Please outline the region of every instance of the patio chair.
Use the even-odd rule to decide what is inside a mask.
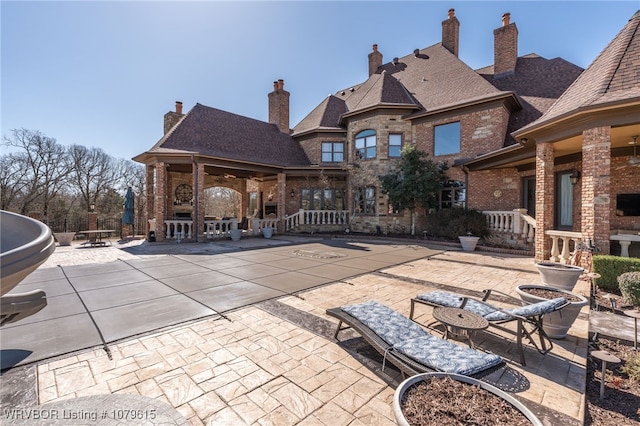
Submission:
[[[395,365],[401,372],[403,376],[436,371],[475,376],[487,374],[504,364],[504,360],[499,356],[462,346],[433,335],[420,326],[403,315],[387,306],[374,301],[327,309],[326,314],[339,320],[334,336],[337,341],[340,331],[351,328],[358,332],[365,340],[383,356],[383,370],[386,360]]]
[[[33,290],[35,291],[11,295],[5,295],[0,298],[0,326],[2,326],[25,318],[38,312],[47,305],[46,295],[43,290]]]
[[[531,304],[507,294],[496,290],[484,290],[484,295],[481,301],[455,293],[443,291],[435,291],[418,295],[411,299],[411,308],[409,318],[413,320],[416,303],[436,307],[456,307],[468,310],[482,316],[488,321],[490,326],[516,335],[517,347],[520,354],[520,365],[526,365],[522,340],[524,335],[540,354],[546,354],[553,348],[553,344],[543,328],[543,319],[544,315],[561,309],[570,303],[563,297],[557,298]],[[492,305],[487,301],[493,293],[497,293],[519,307],[507,309]],[[517,322],[517,328],[516,332],[502,325],[513,321]],[[533,337],[538,334],[539,346]]]

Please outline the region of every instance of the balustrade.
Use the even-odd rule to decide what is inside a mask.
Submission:
[[[238,229],[238,221],[235,219],[229,219],[225,220],[205,220],[205,234],[208,239],[227,238],[231,237],[230,231],[233,229]]]
[[[548,230],[544,233],[551,238],[552,242],[550,261],[566,264],[570,263],[570,258],[572,250],[580,243],[584,240],[582,235],[580,232]]]
[[[193,235],[193,220],[165,220],[166,231],[165,238],[168,239],[175,239],[179,241],[183,239],[191,239]]]

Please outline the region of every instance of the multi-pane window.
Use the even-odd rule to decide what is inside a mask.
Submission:
[[[465,207],[466,199],[466,189],[463,182],[457,181],[448,181],[441,190],[440,203],[440,208]]]
[[[366,130],[357,134],[355,138],[355,151],[356,157],[360,159],[370,159],[376,157],[376,134],[374,130]]]
[[[455,154],[460,152],[460,122],[456,122],[447,124],[435,126],[434,133],[434,156],[442,155]]]
[[[389,148],[388,154],[389,158],[396,157],[401,157],[402,141],[402,134],[389,134],[389,145],[388,150]]]
[[[344,143],[340,142],[322,142],[322,162],[342,162],[344,158]]]
[[[301,208],[307,210],[345,210],[344,195],[344,191],[340,189],[302,189],[301,194]]]
[[[359,188],[354,191],[355,200],[354,198],[356,212],[361,214],[370,215],[375,214],[376,198],[376,192],[375,187],[366,187],[362,188]]]

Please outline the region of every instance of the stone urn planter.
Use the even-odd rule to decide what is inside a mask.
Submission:
[[[264,238],[271,238],[273,234],[273,228],[271,227],[266,227],[261,229],[261,233],[263,234]]]
[[[568,291],[572,291],[579,278],[584,272],[583,268],[576,266],[552,262],[537,262],[536,266],[538,270],[543,284],[557,288],[563,289]]]
[[[242,230],[240,229],[232,229],[228,232],[230,232],[231,240],[234,241],[238,241],[241,239],[242,235]]]
[[[75,236],[75,232],[62,232],[58,233],[54,233],[54,235],[59,244],[59,246],[70,246]]]
[[[535,303],[558,297],[565,297],[571,303],[559,310],[545,315],[543,319],[543,326],[544,330],[550,338],[557,339],[564,339],[567,335],[569,330],[583,307],[589,304],[589,300],[582,296],[563,289],[546,286],[525,284],[517,287],[516,291],[522,300],[531,303]],[[536,295],[535,293],[545,292],[545,296]]]
[[[480,238],[481,237],[471,236],[458,236],[459,240],[462,246],[463,251],[470,251],[468,252],[474,251],[478,242]]]
[[[473,386],[466,395],[479,396],[473,389],[479,388],[478,393],[488,393],[490,401],[494,396],[506,402],[513,408],[513,412],[504,424],[512,423],[513,417],[520,414],[533,425],[538,426],[544,425],[533,412],[513,396],[489,384],[474,378],[458,374],[438,372],[420,374],[407,378],[397,388],[394,394],[393,405],[394,416],[398,425],[409,426],[417,423],[405,417],[404,404],[411,389],[423,383],[429,384],[433,380],[442,379],[446,377],[455,381],[454,385],[462,384],[466,386]],[[452,401],[445,394],[443,404],[444,410],[448,411],[453,410],[452,403],[458,405],[464,405],[463,410],[478,413],[483,412],[485,406],[474,409],[473,404],[476,398],[468,397],[468,404],[460,404],[460,400]],[[437,398],[430,394],[428,400],[424,399],[425,406],[423,411],[430,413],[439,410]],[[413,401],[419,404],[422,409],[423,401]],[[491,418],[489,422],[496,421],[500,423],[497,419]],[[497,404],[489,404],[488,407],[495,407]],[[461,419],[461,425],[465,419]],[[491,417],[491,413],[486,414]]]

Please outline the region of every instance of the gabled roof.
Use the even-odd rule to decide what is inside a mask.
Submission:
[[[579,110],[598,108],[609,103],[636,99],[640,100],[640,80],[638,72],[640,65],[640,11],[638,11],[594,61],[551,107],[540,119],[525,127],[522,131],[537,127]]]
[[[293,128],[293,136],[298,135],[312,131],[334,131],[336,130],[343,131],[345,130],[337,126],[341,116],[347,111],[345,100],[338,99],[336,96],[330,95],[327,98]]]
[[[292,166],[308,166],[310,163],[301,146],[288,135],[280,132],[276,125],[264,122],[202,105],[198,103],[162,138],[146,153],[198,153],[203,156],[285,167]]]
[[[344,96],[349,114],[377,107],[386,106],[397,106],[415,109],[419,107],[415,100],[411,96],[400,82],[389,73],[383,70],[381,73],[372,75],[353,92],[349,92],[351,96]]]

